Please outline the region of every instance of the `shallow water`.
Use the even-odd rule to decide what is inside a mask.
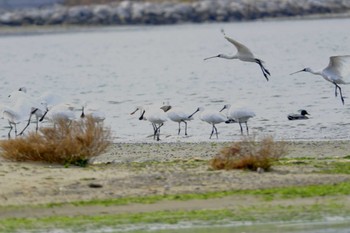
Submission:
[[[106,125],[111,127],[117,142],[152,142],[152,128],[149,123],[141,121],[129,114],[136,106],[152,104],[161,105],[164,101],[192,112],[199,106],[220,110],[225,103],[235,104],[243,103],[256,111],[256,117],[249,121],[250,132],[259,136],[269,134],[279,139],[294,140],[350,139],[348,133],[350,129],[349,112],[350,100],[346,98],[344,107],[339,98],[335,98],[333,85],[318,77],[305,73],[300,73],[292,76],[288,74],[308,66],[320,69],[326,66],[330,55],[350,54],[350,35],[345,29],[350,27],[350,19],[329,19],[325,20],[310,20],[267,22],[223,23],[162,26],[92,28],[80,30],[68,30],[64,32],[0,36],[1,55],[0,60],[2,66],[0,76],[0,101],[6,103],[8,94],[19,87],[26,86],[30,95],[38,96],[45,91],[51,91],[65,97],[67,101],[73,102],[78,108],[86,101],[101,108],[107,114]],[[268,83],[262,75],[260,68],[255,64],[221,59],[203,60],[203,58],[221,53],[235,53],[233,46],[226,41],[220,32],[222,28],[231,36],[247,45],[258,57],[262,59],[272,75]],[[189,125],[189,137],[177,136],[177,123],[167,122],[162,128],[161,136],[162,142],[177,141],[207,141],[212,127],[197,117]],[[219,141],[235,140],[241,138],[238,124],[219,124]],[[287,114],[299,109],[306,109],[311,115],[310,120],[298,121],[287,121]],[[0,119],[1,137],[6,138],[8,129],[6,120]],[[350,87],[342,86],[344,96],[350,96]]]

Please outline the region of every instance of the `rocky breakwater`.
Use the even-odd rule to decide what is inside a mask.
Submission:
[[[168,2],[158,3],[126,1],[104,5],[89,5],[68,7],[63,5],[57,5],[40,9],[34,8],[11,10],[0,9],[0,25],[20,26],[21,25],[58,25],[62,24],[69,25],[115,25],[138,24],[170,24],[190,22],[213,22],[242,21],[266,18],[298,16],[305,16],[317,14],[350,14],[350,0],[261,0],[257,1],[251,0],[200,0],[192,2]]]

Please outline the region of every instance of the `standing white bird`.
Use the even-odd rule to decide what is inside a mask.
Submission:
[[[180,108],[175,107],[175,108],[166,105],[166,106],[161,107],[167,114],[167,115],[170,120],[178,123],[178,135],[180,135],[181,129],[181,123],[184,123],[185,125],[185,134],[187,137],[187,122],[193,120],[193,119],[191,116],[189,119],[189,115],[190,115]]]
[[[47,108],[51,108],[52,106],[60,103],[64,100],[59,96],[50,92],[46,92],[40,96],[38,100],[34,101],[33,99],[32,104],[32,105],[27,124],[22,130],[19,134],[19,135],[23,135],[24,131],[27,129],[31,122],[32,116],[34,115],[36,119],[35,124],[36,122],[36,133],[38,130],[39,126],[39,122],[40,120],[43,116],[44,115]],[[22,87],[18,90],[26,93],[26,87]]]
[[[343,97],[341,88],[338,84],[349,84],[350,74],[350,55],[345,55],[341,56],[332,56],[328,59],[330,59],[329,63],[327,67],[320,71],[314,71],[310,68],[305,68],[299,71],[289,74],[292,75],[301,72],[308,72],[313,74],[316,75],[322,76],[325,80],[330,82],[334,84],[335,86],[335,95],[337,98],[337,89],[339,89],[340,97],[343,104],[344,104],[344,97]]]
[[[3,117],[8,120],[9,125],[10,129],[8,133],[8,138],[12,137],[11,136],[11,132],[14,127],[15,131],[15,136],[17,136],[17,124],[18,124],[24,121],[28,116],[30,112],[31,108],[26,98],[17,98],[12,104],[8,106],[4,106],[2,109]]]
[[[3,113],[4,117],[8,119],[10,126],[10,131],[8,135],[9,137],[13,126],[15,127],[15,132],[16,136],[23,134],[24,130],[29,126],[33,113],[35,115],[37,120],[36,123],[36,129],[38,129],[38,119],[42,116],[43,112],[39,110],[40,104],[38,103],[26,93],[26,87],[22,87],[8,95],[8,98],[11,103],[11,105],[4,108]],[[17,125],[25,120],[29,116],[28,125],[17,135]]]
[[[140,120],[148,121],[147,120],[147,116],[146,116],[147,114],[144,114],[143,111],[146,110],[147,110],[147,113],[149,112],[148,110],[153,108],[158,109],[158,107],[152,106],[137,106],[135,110],[129,114],[132,115],[139,111],[140,113],[139,121]],[[155,140],[156,130],[157,126],[152,123],[151,124],[153,128],[153,134]],[[142,115],[142,120],[141,118]]]
[[[103,122],[105,119],[106,118],[105,113],[98,109],[98,107],[91,106],[87,106],[87,104],[86,104],[82,106],[82,111],[80,117],[82,119],[83,119],[87,116],[93,117],[91,118],[97,123]]]
[[[249,131],[247,122],[248,122],[249,119],[255,116],[255,114],[251,109],[244,107],[235,108],[230,105],[231,104],[227,104],[221,109],[220,113],[221,112],[226,109],[228,110],[228,121],[227,119],[226,123],[233,123],[238,122],[240,126],[241,133],[243,136],[243,132],[242,123],[245,123],[247,135],[249,135]]]
[[[210,110],[206,110],[202,107],[198,107],[196,111],[189,116],[188,117],[188,118],[192,118],[192,117],[195,113],[200,112],[200,119],[212,125],[212,131],[209,138],[210,140],[215,131],[216,135],[216,138],[218,138],[218,133],[217,129],[215,125],[226,121],[228,120],[226,116],[222,113],[218,111]]]
[[[61,120],[69,122],[75,119],[74,108],[70,104],[62,103],[61,104],[55,105],[52,107],[51,108],[47,107],[46,110],[46,111],[40,120],[39,119],[40,122],[47,118],[54,124],[55,124]]]
[[[234,55],[229,55],[221,54],[203,59],[206,60],[214,58],[234,59],[237,59],[246,62],[251,62],[256,63],[259,65],[266,80],[269,81],[268,75],[269,76],[271,75],[269,71],[264,67],[263,62],[261,59],[256,58],[250,50],[249,48],[237,41],[229,37],[227,37],[223,29],[221,31],[223,34],[225,39],[231,43],[236,47],[237,51],[238,52]]]
[[[139,120],[143,120],[144,117],[150,122],[152,123],[154,130],[154,139],[160,140],[160,129],[168,119],[166,113],[161,109],[154,109],[148,110],[143,109],[140,117]],[[146,112],[147,111],[147,114]]]

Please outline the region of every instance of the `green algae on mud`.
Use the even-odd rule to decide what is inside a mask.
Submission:
[[[253,223],[270,222],[281,222],[302,221],[306,222],[323,220],[325,217],[340,216],[350,216],[350,207],[330,201],[325,203],[319,203],[308,205],[272,205],[265,203],[255,206],[243,207],[233,210],[227,209],[211,210],[171,211],[156,211],[149,213],[128,213],[112,215],[104,215],[86,216],[82,215],[73,217],[65,216],[58,216],[39,218],[11,218],[0,221],[0,230],[3,232],[17,232],[23,230],[37,230],[64,229],[76,232],[84,232],[102,228],[118,228],[132,225],[159,224],[177,224],[186,222],[194,225],[198,224],[201,225],[205,224],[209,225],[248,221]]]

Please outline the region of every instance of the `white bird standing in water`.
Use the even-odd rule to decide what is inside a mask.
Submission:
[[[82,119],[86,118],[86,116],[90,116],[95,121],[93,122],[99,123],[104,121],[106,117],[105,113],[103,112],[97,107],[85,104],[82,107],[82,111],[80,117]]]
[[[192,117],[195,113],[200,112],[200,119],[212,125],[212,131],[209,138],[210,140],[215,131],[216,137],[217,139],[218,137],[218,133],[217,129],[215,125],[226,121],[228,120],[226,116],[222,113],[218,111],[210,110],[206,110],[202,107],[198,107],[196,111],[189,116],[188,117],[188,118],[192,118]]]
[[[344,97],[343,97],[341,88],[338,84],[349,84],[350,78],[350,55],[344,55],[342,56],[332,56],[328,59],[330,59],[329,63],[327,67],[320,71],[314,71],[310,68],[305,68],[299,71],[289,74],[292,75],[301,72],[308,72],[312,74],[322,76],[325,80],[330,82],[334,84],[335,86],[335,95],[337,98],[337,90],[339,90],[341,100],[344,105]]]
[[[74,112],[74,107],[69,104],[63,103],[52,106],[51,108],[47,107],[46,106],[46,111],[43,115],[39,121],[41,122],[42,121],[46,118],[54,124],[54,125],[61,120],[69,122],[75,119],[76,118]]]
[[[152,123],[152,124],[154,128],[154,138],[155,140],[155,137],[158,142],[160,139],[160,129],[168,119],[166,114],[162,109],[158,109],[146,110],[144,109],[139,119],[139,120],[143,120],[143,119],[145,115],[146,111],[148,111],[146,116],[146,120],[147,120]]]
[[[230,104],[226,104],[221,110],[220,112],[226,109],[228,110],[228,121],[227,119],[226,123],[231,123],[238,122],[240,126],[241,133],[243,136],[243,132],[242,123],[245,123],[247,135],[249,135],[249,131],[247,122],[248,122],[249,119],[255,116],[255,114],[252,110],[245,107],[238,107],[240,108],[231,107],[231,105]]]
[[[191,114],[186,113],[185,111],[181,109],[176,107],[174,108],[170,106],[164,106],[160,108],[162,109],[166,112],[168,117],[170,120],[178,123],[178,135],[180,135],[181,129],[181,123],[184,123],[185,125],[185,134],[187,137],[187,122],[194,119],[191,117],[190,119],[189,116]],[[164,110],[167,108],[168,108],[166,111]]]
[[[62,102],[63,102],[63,98],[59,96],[50,92],[45,92],[45,93],[41,95],[37,101],[32,101],[31,112],[30,110],[29,118],[27,122],[27,124],[18,135],[23,135],[25,130],[27,129],[31,122],[32,116],[34,115],[36,119],[35,124],[36,122],[36,132],[38,131],[39,127],[39,122],[45,113],[45,111],[53,106]],[[22,87],[18,90],[26,93],[26,87]]]
[[[206,60],[213,58],[235,59],[237,59],[246,62],[251,62],[256,63],[259,65],[266,80],[269,81],[268,75],[269,76],[271,75],[269,71],[263,66],[263,61],[255,57],[248,47],[231,38],[226,36],[224,30],[221,30],[226,40],[227,40],[235,46],[238,52],[234,55],[229,55],[221,54],[203,59]]]

